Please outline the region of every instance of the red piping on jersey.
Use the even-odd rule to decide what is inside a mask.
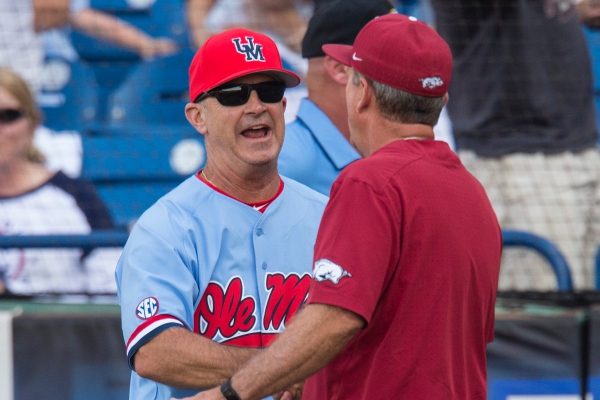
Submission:
[[[177,320],[181,322],[179,318],[174,317],[170,315],[159,315],[151,318],[146,321],[137,327],[134,331],[130,336],[125,348],[129,348],[129,345],[134,338],[142,331],[147,327],[152,324],[160,320],[165,319],[173,319]],[[182,325],[185,326],[185,324]]]
[[[200,170],[196,175],[196,177],[208,186],[219,193],[231,198],[235,200],[251,207],[252,207],[263,214],[269,204],[273,202],[282,192],[284,187],[284,181],[279,177],[280,184],[277,193],[271,198],[267,200],[255,203],[248,203],[240,200],[230,195],[206,180],[201,174],[203,170]],[[262,207],[260,206],[265,206],[258,210],[257,207]]]

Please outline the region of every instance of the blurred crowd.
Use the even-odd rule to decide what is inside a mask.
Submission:
[[[600,243],[600,157],[598,151],[598,132],[591,63],[582,27],[600,28],[600,3],[593,0],[550,0],[489,2],[484,0],[423,0],[419,1],[347,0],[186,0],[184,6],[190,42],[195,50],[216,33],[235,27],[243,27],[271,35],[302,77],[305,89],[292,110],[280,159],[280,172],[327,195],[331,184],[345,166],[362,157],[349,141],[345,95],[348,68],[322,53],[322,43],[351,43],[366,22],[395,8],[399,13],[417,9],[450,45],[455,61],[449,102],[436,128],[436,136],[456,149],[466,167],[480,180],[491,200],[503,229],[523,230],[550,239],[565,256],[571,268],[575,289],[591,289],[594,285],[594,256]],[[84,234],[94,230],[115,228],[109,212],[91,183],[78,178],[81,164],[69,171],[70,162],[52,159],[53,147],[69,143],[77,147],[77,135],[63,135],[45,130],[36,98],[41,91],[45,59],[58,56],[75,63],[79,57],[71,42],[71,31],[81,32],[96,39],[131,50],[147,61],[176,54],[183,49],[170,37],[154,37],[107,12],[92,8],[89,0],[0,0],[0,235],[63,234]],[[0,292],[25,295],[45,293],[115,293],[114,268],[121,249],[97,249],[89,253],[76,249],[0,250]],[[500,289],[553,290],[557,284],[546,260],[530,251],[506,249],[503,258]]]

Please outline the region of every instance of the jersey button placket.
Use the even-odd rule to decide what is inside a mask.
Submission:
[[[263,228],[257,228],[255,232],[258,237],[262,236],[264,233],[262,229]],[[261,265],[262,269],[264,270],[268,269],[266,268],[268,267],[267,262],[263,261]]]

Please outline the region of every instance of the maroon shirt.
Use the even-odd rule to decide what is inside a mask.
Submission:
[[[333,305],[358,313],[368,324],[331,363],[307,381],[303,396],[304,400],[441,399],[486,399],[486,345],[493,340],[495,303],[502,245],[501,231],[496,217],[482,186],[464,167],[446,143],[430,140],[394,141],[367,158],[349,165],[333,184],[317,238],[314,273],[307,302]]]

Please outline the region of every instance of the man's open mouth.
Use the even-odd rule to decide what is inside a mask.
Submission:
[[[242,136],[252,139],[260,139],[265,138],[270,134],[271,130],[267,125],[258,125],[247,129],[241,132]]]

